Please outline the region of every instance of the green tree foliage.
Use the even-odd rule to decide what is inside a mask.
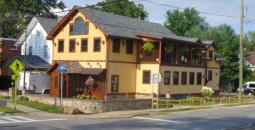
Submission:
[[[164,23],[165,27],[166,27],[171,31],[176,34],[182,36],[186,35],[192,28],[197,28],[200,30],[204,30],[207,28],[208,24],[203,17],[199,16],[199,12],[194,8],[187,8],[182,11],[176,10],[171,10],[167,11],[166,15],[166,19]]]
[[[15,38],[22,32],[25,26],[26,26],[33,16],[37,16],[54,17],[53,12],[52,14],[52,9],[64,9],[65,7],[64,3],[62,1],[54,0],[0,0],[0,37],[4,37]]]
[[[144,6],[141,4],[136,4],[133,2],[129,0],[105,0],[101,2],[99,2],[95,5],[91,6],[94,7],[96,9],[108,12],[113,12],[111,13],[127,16],[144,20],[145,19],[149,16],[148,15],[147,11],[144,10]]]

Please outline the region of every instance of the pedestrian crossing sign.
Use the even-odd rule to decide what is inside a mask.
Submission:
[[[24,66],[20,60],[17,59],[13,61],[9,67],[15,75],[18,75],[20,71],[23,71],[25,67]]]

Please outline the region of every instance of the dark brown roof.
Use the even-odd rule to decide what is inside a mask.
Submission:
[[[73,61],[56,61],[50,68],[48,71],[48,73],[51,73],[53,69],[56,69],[54,68],[60,65],[65,65],[67,68],[67,73],[72,74],[79,74],[94,75],[98,75],[102,73],[105,69],[103,68],[84,68],[79,62]]]
[[[255,66],[255,52],[252,52],[248,55],[247,60],[248,62],[254,66]]]

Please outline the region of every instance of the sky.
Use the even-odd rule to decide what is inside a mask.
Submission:
[[[156,22],[159,23],[163,24],[164,23],[166,11],[176,9],[175,7],[178,7],[180,11],[184,8],[189,7],[193,7],[197,9],[200,13],[200,17],[201,16],[205,17],[207,22],[212,26],[217,26],[221,24],[226,24],[231,25],[237,34],[240,32],[240,0],[131,0],[137,3],[143,4],[145,9],[149,14],[148,21]],[[244,27],[244,31],[246,32],[251,31],[255,31],[255,8],[253,8],[255,4],[255,0],[245,0],[245,10]],[[74,5],[85,6],[88,4],[94,4],[103,0],[61,0],[64,2],[68,9],[71,9]],[[212,14],[216,14],[217,15],[212,15]]]

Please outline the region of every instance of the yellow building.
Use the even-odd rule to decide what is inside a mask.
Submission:
[[[47,38],[53,40],[53,61],[54,63],[48,72],[51,76],[51,96],[59,96],[60,76],[57,72],[57,67],[62,64],[66,65],[68,70],[64,77],[64,97],[72,97],[77,95],[83,93],[85,89],[91,94],[103,99],[110,98],[145,98],[150,97],[151,93],[163,95],[169,94],[176,96],[199,94],[202,86],[207,84],[217,92],[219,89],[220,68],[219,61],[214,58],[215,48],[213,42],[207,41],[202,41],[196,38],[189,38],[176,36],[163,26],[159,24],[128,17],[113,14],[95,10],[88,8],[82,8],[74,7],[59,23],[49,34]],[[154,73],[159,73],[163,76],[160,84],[153,84],[150,76]]]

